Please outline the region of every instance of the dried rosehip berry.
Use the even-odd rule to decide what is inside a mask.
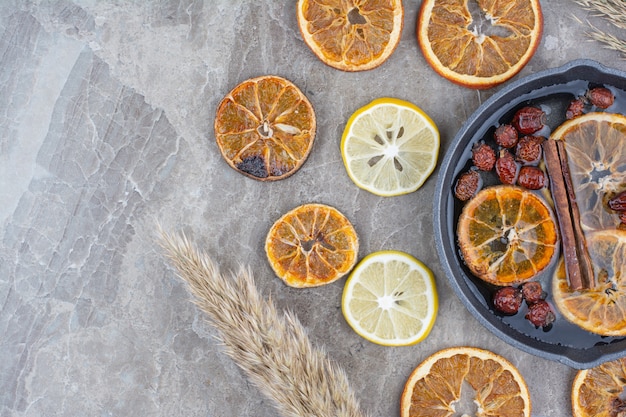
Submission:
[[[544,299],[546,295],[542,287],[540,282],[536,281],[531,281],[523,284],[521,288],[522,295],[524,300],[530,305]]]
[[[609,208],[615,211],[622,212],[626,212],[626,191],[624,191],[611,198],[608,202],[608,204]]]
[[[604,109],[608,108],[613,104],[614,100],[614,96],[612,92],[608,89],[603,87],[598,87],[592,89],[587,92],[587,97],[591,104],[599,108]]]
[[[545,138],[541,136],[523,136],[518,142],[516,149],[516,160],[526,165],[535,165],[539,163],[542,155],[542,144],[545,140]]]
[[[521,305],[523,300],[522,293],[519,289],[512,286],[507,286],[499,289],[494,293],[493,297],[493,301],[495,309],[503,314],[512,315],[517,313]]]
[[[545,174],[540,168],[533,166],[524,166],[520,169],[517,181],[518,185],[530,190],[537,190],[541,189],[545,187],[547,183],[547,179]]]
[[[578,117],[582,115],[585,107],[585,101],[581,98],[580,97],[576,99],[571,101],[566,111],[566,119],[572,119]]]
[[[494,133],[494,138],[497,144],[502,147],[507,148],[512,148],[517,144],[518,140],[518,133],[516,129],[512,125],[508,124],[504,124],[497,127]]]
[[[497,160],[495,165],[496,171],[501,183],[510,185],[515,184],[517,179],[519,167],[512,154],[506,149],[502,149]]]
[[[544,300],[541,300],[537,302],[530,305],[527,313],[524,317],[537,327],[546,327],[555,321],[556,317],[549,303]]]
[[[526,135],[534,133],[538,131],[544,127],[545,117],[544,111],[537,107],[527,106],[518,110],[513,117],[512,122],[513,126],[517,129],[519,133]]]
[[[494,166],[496,159],[496,155],[494,150],[490,146],[485,143],[479,143],[474,145],[472,149],[472,159],[473,163],[479,170],[486,171],[490,171]]]
[[[454,191],[455,195],[458,199],[462,201],[466,201],[473,197],[478,191],[482,186],[482,180],[479,173],[475,170],[470,170],[460,175],[456,183]]]

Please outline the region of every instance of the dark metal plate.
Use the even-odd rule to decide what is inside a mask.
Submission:
[[[493,311],[490,300],[493,289],[472,275],[463,263],[456,245],[456,222],[462,206],[453,194],[453,186],[459,174],[468,168],[467,162],[471,157],[471,147],[476,141],[491,137],[496,126],[510,121],[514,112],[521,107],[530,104],[540,106],[548,113],[547,124],[551,131],[565,120],[565,109],[572,99],[594,86],[606,86],[616,94],[616,104],[607,111],[624,113],[626,100],[626,73],[606,67],[594,61],[577,60],[558,68],[542,71],[508,84],[492,96],[476,110],[460,129],[443,159],[438,177],[434,201],[434,228],[436,245],[443,268],[451,285],[460,299],[481,324],[509,344],[523,351],[547,359],[557,361],[578,369],[588,368],[626,355],[626,338],[604,337],[587,332],[570,323],[557,312],[557,320],[549,330],[534,327],[523,318],[523,311],[512,317],[499,315]],[[551,273],[545,273],[541,279],[545,289],[550,292]]]

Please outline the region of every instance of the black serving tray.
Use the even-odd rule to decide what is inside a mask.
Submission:
[[[604,362],[626,356],[626,337],[604,337],[590,333],[570,323],[557,312],[557,320],[549,330],[534,327],[523,316],[523,310],[514,316],[502,316],[494,311],[490,301],[493,288],[473,276],[463,263],[456,242],[456,224],[462,205],[453,195],[453,188],[459,174],[468,168],[472,145],[477,141],[490,139],[496,126],[510,121],[514,112],[525,105],[536,105],[546,109],[548,130],[553,130],[565,120],[565,110],[570,101],[587,89],[596,86],[606,86],[616,94],[615,105],[605,111],[624,113],[626,109],[626,73],[618,70],[609,68],[590,60],[577,60],[560,67],[539,72],[506,85],[487,100],[472,114],[457,133],[441,164],[436,186],[434,202],[434,227],[436,247],[444,270],[451,285],[460,299],[475,318],[491,332],[509,344],[525,352],[579,369],[594,367]],[[547,271],[541,279],[545,289],[550,293],[552,272]]]

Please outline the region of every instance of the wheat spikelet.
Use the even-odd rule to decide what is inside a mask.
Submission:
[[[617,28],[626,30],[626,2],[623,0],[575,0],[576,3],[586,10],[592,13],[593,16],[602,18]],[[590,39],[600,42],[607,48],[620,52],[623,58],[626,58],[626,41],[614,35],[606,33],[587,22],[592,31],[586,33]],[[580,22],[580,18],[575,20]]]
[[[617,51],[621,53],[623,59],[626,59],[626,41],[618,38],[616,36],[609,34],[597,29],[590,24],[593,30],[587,34],[593,40],[600,42],[604,44],[605,48],[611,49]]]
[[[303,327],[295,315],[288,312],[279,314],[274,304],[260,295],[255,285],[251,270],[242,266],[238,272],[228,277],[223,275],[207,254],[197,250],[184,235],[171,235],[160,230],[160,243],[169,259],[177,269],[180,276],[187,284],[195,304],[206,313],[210,321],[218,330],[226,352],[247,375],[250,380],[269,398],[274,401],[275,407],[285,417],[365,417],[348,383],[347,377],[341,368],[327,358],[323,350],[313,347]]]
[[[574,1],[586,10],[592,12],[594,16],[597,16],[607,18],[610,23],[621,29],[626,29],[626,3],[622,0],[576,0]]]

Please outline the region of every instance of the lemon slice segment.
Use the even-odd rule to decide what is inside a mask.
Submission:
[[[378,251],[367,256],[357,264],[345,284],[342,300],[342,309],[345,319],[357,334],[374,343],[386,346],[403,346],[415,344],[426,338],[434,324],[438,308],[438,297],[434,277],[429,268],[409,254],[397,251]]]
[[[410,193],[420,188],[436,167],[440,144],[440,138],[438,128],[429,116],[412,103],[392,98],[380,98],[357,110],[349,119],[344,130],[341,143],[341,152],[346,171],[353,182],[359,187],[379,196],[395,196]]]

